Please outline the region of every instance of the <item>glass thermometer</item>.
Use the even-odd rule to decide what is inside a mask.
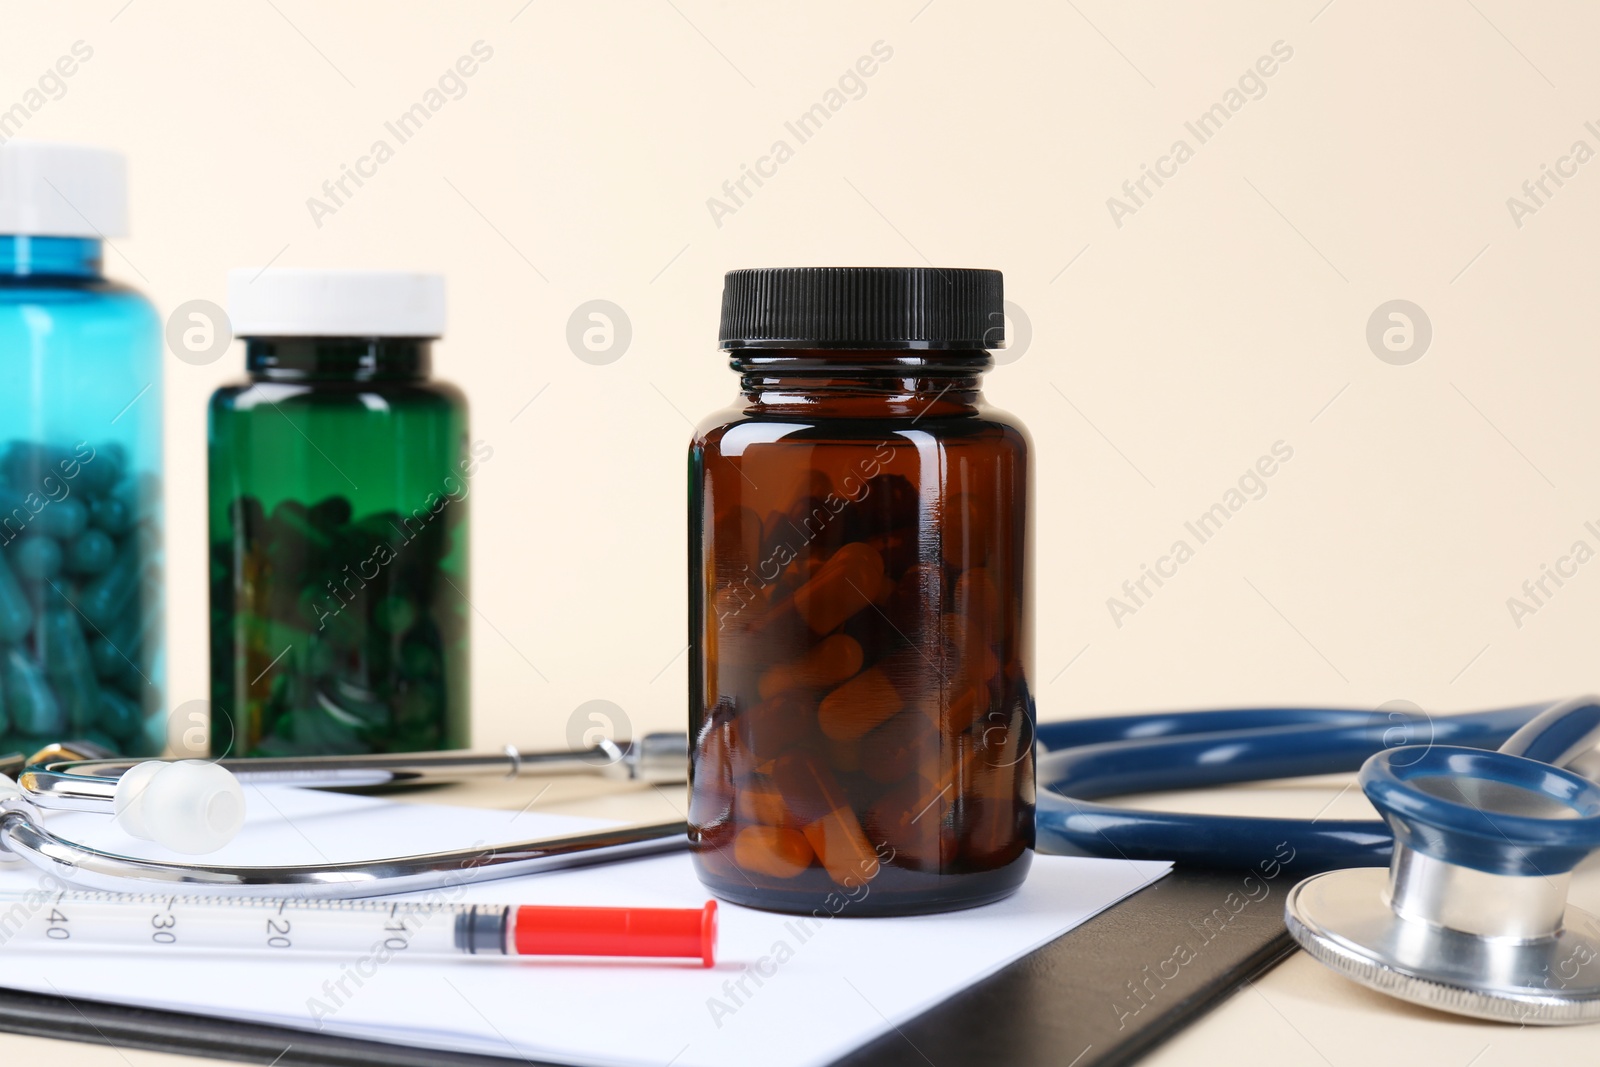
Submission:
[[[698,959],[705,967],[713,966],[717,932],[716,901],[689,909],[450,904],[395,899],[322,900],[38,891],[0,893],[0,951],[82,948],[164,951],[196,950],[241,953],[345,955],[381,954],[386,958],[460,956],[612,956]]]

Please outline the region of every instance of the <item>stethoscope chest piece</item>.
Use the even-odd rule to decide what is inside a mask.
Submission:
[[[1566,902],[1573,868],[1600,845],[1600,787],[1572,773],[1518,755],[1450,747],[1392,749],[1372,757],[1360,772],[1363,790],[1395,832],[1395,846],[1390,868],[1357,868],[1318,874],[1293,887],[1286,899],[1286,923],[1292,936],[1313,958],[1362,985],[1420,1005],[1474,1017],[1533,1025],[1561,1025],[1600,1020],[1600,921]]]

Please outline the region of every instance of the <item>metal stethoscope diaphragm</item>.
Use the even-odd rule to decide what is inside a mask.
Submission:
[[[1538,1026],[1600,1020],[1600,921],[1567,901],[1574,869],[1600,847],[1600,785],[1559,766],[1592,751],[1600,734],[1600,705],[1588,699],[1538,717],[1496,752],[1446,746],[1391,749],[1368,758],[1358,777],[1365,794],[1395,833],[1389,869],[1352,868],[1313,875],[1293,888],[1286,901],[1286,922],[1294,939],[1314,958],[1363,985],[1415,1003],[1477,1017]]]

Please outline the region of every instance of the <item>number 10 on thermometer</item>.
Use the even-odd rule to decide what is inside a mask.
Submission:
[[[439,904],[408,900],[310,900],[62,892],[39,900],[37,894],[0,893],[0,942],[6,951],[78,948],[338,956],[384,952],[390,957],[622,956],[697,959],[706,967],[713,965],[717,933],[716,903],[712,901],[697,909],[582,907],[523,905]]]

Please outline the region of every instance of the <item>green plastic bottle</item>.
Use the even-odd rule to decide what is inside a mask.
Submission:
[[[397,272],[245,270],[230,275],[229,313],[234,333],[245,339],[248,381],[215,391],[209,417],[209,523],[211,550],[211,753],[219,757],[418,751],[468,745],[468,501],[473,476],[493,450],[469,443],[466,400],[455,387],[430,380],[431,344],[444,330],[443,278]]]

